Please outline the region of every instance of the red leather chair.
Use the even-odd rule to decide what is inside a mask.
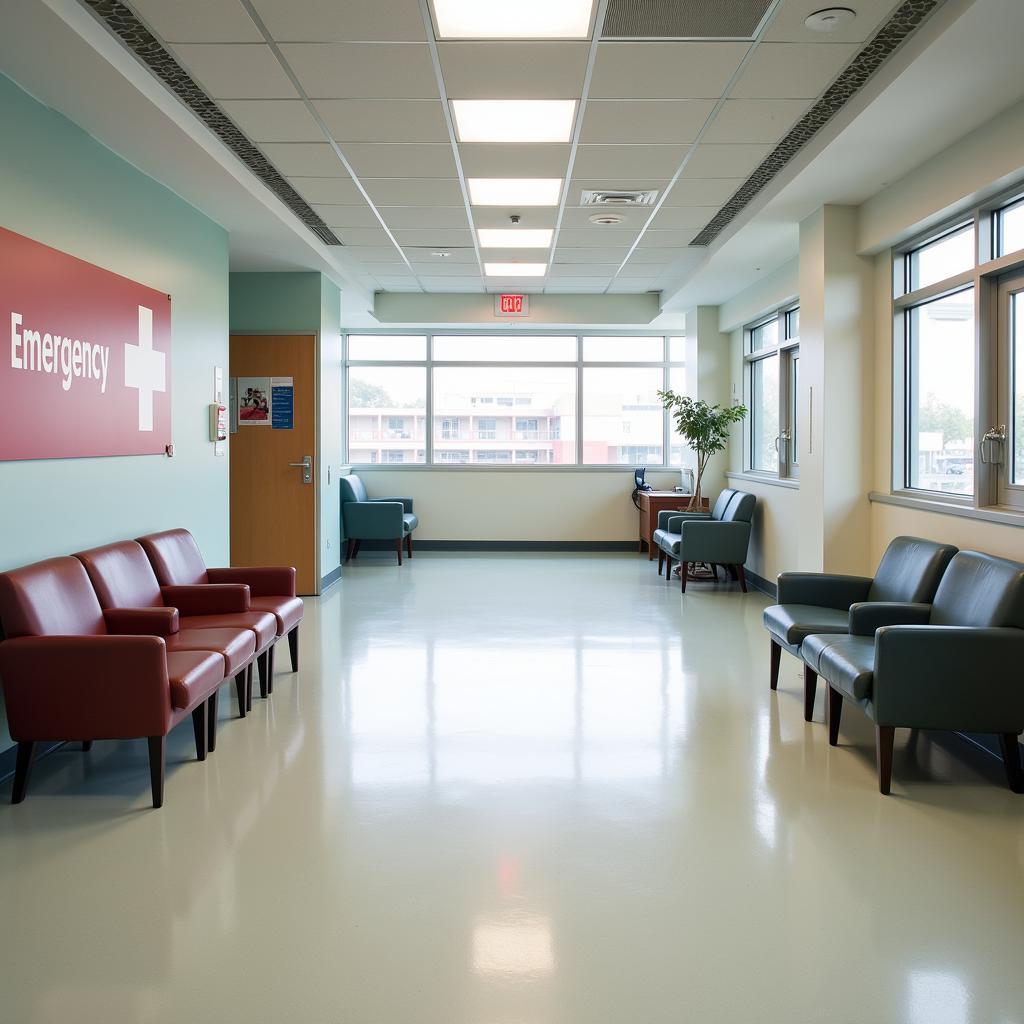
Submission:
[[[166,737],[171,728],[191,713],[198,760],[206,759],[210,707],[225,676],[224,656],[209,650],[169,652],[164,638],[153,634],[152,616],[123,612],[105,616],[82,563],[66,555],[0,574],[0,620],[7,638],[0,646],[0,662],[10,734],[18,744],[12,803],[20,803],[25,797],[36,743],[49,740],[83,740],[87,750],[95,739],[148,738],[153,806],[160,807],[163,801]],[[176,613],[164,616],[169,628],[176,626]]]
[[[86,569],[102,608],[108,613],[124,611],[148,616],[153,623],[153,632],[165,637],[169,651],[210,650],[222,654],[227,667],[227,678],[235,677],[240,716],[244,718],[251,699],[251,668],[254,657],[264,673],[266,669],[266,651],[276,638],[276,623],[271,615],[248,611],[248,591],[244,586],[200,587],[160,587],[149,561],[140,545],[134,541],[123,541],[75,554]],[[164,623],[175,608],[179,617],[176,629],[168,631]]]
[[[255,610],[272,613],[277,621],[277,639],[287,635],[293,672],[299,669],[298,636],[304,609],[302,600],[296,596],[295,583],[296,574],[294,567],[262,567],[208,568],[192,535],[184,529],[176,529],[139,538],[162,586],[177,585],[246,584],[250,591],[250,607]],[[269,651],[269,693],[273,690],[274,647]]]

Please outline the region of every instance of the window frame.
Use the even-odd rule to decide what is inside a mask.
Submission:
[[[513,331],[503,327],[487,329],[394,330],[385,328],[357,329],[342,332],[342,443],[346,462],[350,456],[349,421],[350,369],[364,367],[417,367],[426,370],[425,423],[425,463],[403,463],[403,470],[459,472],[547,472],[570,471],[631,473],[635,467],[629,463],[583,463],[583,370],[591,368],[661,369],[663,390],[669,388],[673,371],[686,370],[686,359],[672,360],[672,339],[682,338],[685,333],[682,329],[670,332],[523,329]],[[473,461],[459,464],[440,461],[434,448],[434,368],[504,369],[534,367],[539,369],[570,368],[575,371],[575,461],[569,463],[515,462],[495,465]],[[494,361],[440,360],[434,358],[434,338],[453,336],[518,338],[525,337],[564,337],[574,339],[576,358],[571,361]],[[636,338],[645,337],[661,339],[662,361],[585,361],[583,357],[584,337]],[[421,360],[350,360],[348,339],[353,336],[426,337],[426,357]],[[663,463],[646,467],[654,471],[678,472],[681,466],[671,464],[673,443],[676,436],[667,410],[662,411],[662,439]],[[487,405],[487,412],[511,411],[514,420],[520,418],[523,405],[513,405],[509,410],[495,403]],[[355,469],[379,467],[385,462],[350,463]]]
[[[795,364],[799,359],[800,345],[799,328],[793,329],[791,319],[793,314],[799,314],[800,306],[799,300],[793,300],[743,326],[744,403],[749,411],[743,429],[743,473],[770,481],[779,480],[797,482],[799,478],[799,453],[794,449],[797,438],[797,391],[795,381]],[[757,364],[773,358],[778,358],[778,413],[779,433],[776,437],[776,449],[779,455],[778,468],[774,471],[755,468],[753,464],[755,417],[754,375]],[[773,321],[777,323],[777,341],[774,347],[753,348],[752,340],[755,332]]]

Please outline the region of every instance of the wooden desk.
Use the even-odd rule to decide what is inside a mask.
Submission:
[[[643,553],[645,543],[648,551],[648,560],[653,560],[653,532],[657,529],[658,513],[665,510],[686,511],[691,496],[672,491],[647,491],[639,493],[638,498],[640,505],[639,515],[638,552]],[[701,512],[709,509],[709,499],[701,498]]]

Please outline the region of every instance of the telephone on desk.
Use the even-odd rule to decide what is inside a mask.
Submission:
[[[640,492],[653,490],[652,486],[647,484],[645,479],[646,467],[634,469],[634,481],[635,485],[631,497],[636,508],[640,510],[639,497]]]

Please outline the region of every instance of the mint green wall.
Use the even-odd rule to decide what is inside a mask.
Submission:
[[[315,332],[320,330],[321,308],[321,274],[316,272],[295,272],[273,273],[230,273],[230,331],[238,333],[299,332],[304,331]]]
[[[228,239],[225,231],[168,190],[129,165],[62,116],[38,103],[0,74],[0,120],[6,142],[0,149],[0,225],[172,295],[172,410],[175,457],[150,456],[0,463],[0,569],[156,530],[179,526],[191,529],[211,564],[226,564],[228,556],[228,459],[215,457],[208,439],[208,403],[212,401],[214,366],[227,366],[228,290]],[[0,750],[10,743],[0,714]]]

